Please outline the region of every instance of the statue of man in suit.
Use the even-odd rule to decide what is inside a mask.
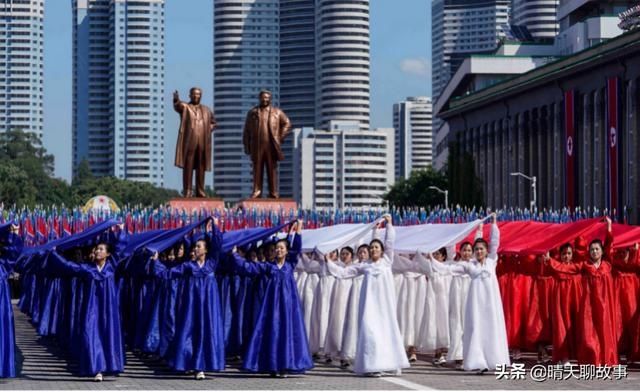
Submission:
[[[259,95],[259,105],[251,109],[247,115],[243,135],[244,153],[250,156],[253,164],[253,191],[250,198],[257,198],[261,195],[263,183],[263,170],[266,166],[270,198],[279,198],[277,186],[277,162],[284,159],[281,146],[286,136],[290,133],[291,127],[290,121],[283,111],[271,105],[271,92],[263,90]]]
[[[193,171],[196,172],[196,188],[195,196],[200,197],[206,197],[204,182],[205,171],[212,171],[212,132],[216,124],[213,112],[206,106],[200,104],[202,90],[196,86],[190,89],[190,103],[180,101],[178,91],[173,92],[173,102],[175,111],[179,113],[181,118],[175,156],[175,166],[183,168],[183,197],[194,197],[192,179]]]

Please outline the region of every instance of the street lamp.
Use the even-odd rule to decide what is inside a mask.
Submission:
[[[445,209],[448,208],[448,190],[443,190],[439,188],[436,186],[429,186],[428,188],[439,192],[444,194],[445,196]]]
[[[519,172],[514,172],[509,174],[512,176],[520,176],[528,180],[532,183],[531,185],[533,193],[533,198],[531,202],[531,206],[530,207],[532,211],[537,204],[537,200],[536,183],[537,181],[536,176],[531,176],[531,177]]]

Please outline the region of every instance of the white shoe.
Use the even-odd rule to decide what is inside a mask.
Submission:
[[[417,357],[416,353],[412,353],[409,357],[409,362],[415,362],[417,361]]]
[[[200,371],[196,373],[195,378],[197,380],[203,380],[205,379],[205,375],[204,372]]]
[[[373,372],[371,373],[366,373],[365,376],[370,377],[379,378],[383,375],[379,372]]]
[[[437,365],[445,365],[447,361],[446,360],[444,356],[445,355],[441,355],[439,359],[436,362]]]
[[[101,382],[103,381],[103,377],[102,373],[99,373],[95,375],[93,380],[96,382]]]

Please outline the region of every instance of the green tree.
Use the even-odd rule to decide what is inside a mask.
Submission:
[[[417,171],[413,171],[408,179],[402,179],[396,182],[392,188],[385,194],[384,199],[392,207],[406,208],[411,207],[426,207],[440,205],[444,205],[444,196],[440,193],[430,189],[429,186],[436,186],[441,189],[447,189],[447,176],[437,171],[430,167]]]

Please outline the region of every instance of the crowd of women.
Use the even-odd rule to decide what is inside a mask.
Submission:
[[[223,371],[228,362],[242,361],[241,369],[282,377],[312,369],[315,359],[335,363],[363,375],[400,374],[420,352],[433,354],[433,363],[481,373],[518,359],[521,351],[538,351],[539,361],[546,361],[550,350],[556,363],[618,364],[620,353],[630,362],[640,357],[640,321],[636,299],[639,288],[638,228],[589,220],[564,225],[533,222],[514,222],[483,224],[481,219],[462,224],[432,224],[395,228],[389,215],[370,224],[347,224],[302,231],[300,220],[267,229],[259,228],[221,232],[216,218],[207,218],[186,227],[128,235],[117,220],[104,221],[80,233],[33,248],[23,248],[17,224],[0,225],[0,377],[15,377],[15,344],[12,310],[6,279],[10,271],[19,272],[22,290],[18,308],[29,316],[39,335],[52,337],[78,365],[78,373],[102,382],[104,375],[124,372],[126,348],[138,355],[161,359],[171,368],[203,380],[206,372]]]

